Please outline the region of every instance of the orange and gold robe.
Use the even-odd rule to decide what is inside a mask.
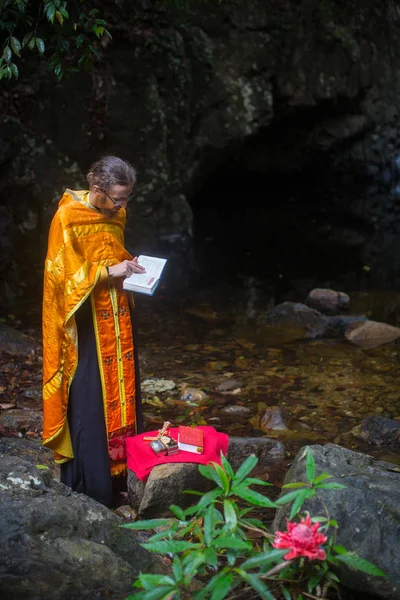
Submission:
[[[77,366],[78,356],[78,343],[75,313],[90,295],[103,397],[104,413],[108,439],[136,432],[136,389],[133,338],[129,304],[132,300],[132,294],[122,290],[121,284],[108,278],[107,267],[132,258],[124,246],[125,209],[121,209],[111,218],[106,218],[89,203],[87,191],[65,191],[51,225],[45,267],[43,309],[43,403],[44,409],[43,444],[53,449],[56,462],[63,463],[74,458],[67,416],[69,389]],[[111,469],[113,476],[125,471],[125,464],[122,460],[112,462]]]

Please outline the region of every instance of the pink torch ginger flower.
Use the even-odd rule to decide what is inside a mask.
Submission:
[[[291,560],[300,557],[306,557],[312,560],[325,560],[326,556],[325,550],[321,548],[321,544],[327,541],[327,537],[318,531],[320,523],[312,523],[310,517],[308,516],[299,523],[292,523],[287,520],[287,532],[276,531],[273,547],[279,549],[287,549],[291,550],[284,556],[284,560]]]

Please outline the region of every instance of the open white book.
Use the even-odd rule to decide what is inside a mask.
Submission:
[[[123,281],[123,289],[144,294],[152,295],[157,287],[163,270],[167,260],[160,258],[141,255],[138,258],[138,263],[146,269],[146,273],[134,273]]]

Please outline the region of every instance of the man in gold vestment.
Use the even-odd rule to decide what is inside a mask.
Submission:
[[[122,290],[123,279],[135,272],[142,273],[143,269],[124,247],[124,231],[127,207],[136,181],[136,172],[130,164],[116,157],[109,156],[103,158],[92,166],[87,176],[89,191],[66,190],[51,224],[45,268],[43,310],[43,397],[44,409],[43,444],[54,451],[55,459],[61,466],[61,480],[75,491],[85,493],[106,505],[112,505],[112,477],[126,473],[124,438],[142,430],[142,419],[138,362],[134,331],[134,307],[131,293]]]

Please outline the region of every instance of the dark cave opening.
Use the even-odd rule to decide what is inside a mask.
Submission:
[[[220,284],[241,285],[247,280],[257,281],[259,286],[272,290],[276,301],[290,298],[303,283],[305,288],[335,286],[359,289],[365,274],[359,250],[370,233],[368,224],[355,215],[351,209],[352,193],[338,179],[338,175],[320,165],[294,172],[270,173],[251,172],[236,161],[217,169],[190,200],[194,216],[194,253],[198,272],[196,281],[206,288]]]

